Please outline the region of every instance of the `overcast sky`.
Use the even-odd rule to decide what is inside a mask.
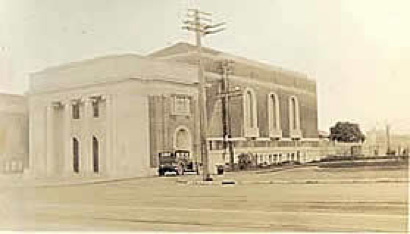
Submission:
[[[226,31],[205,39],[205,45],[231,53],[305,73],[318,81],[319,125],[322,130],[326,130],[338,120],[346,120],[358,123],[365,129],[372,129],[377,123],[380,129],[386,121],[391,122],[393,131],[410,132],[410,1],[406,0],[282,0],[207,0],[203,2],[183,0],[0,0],[0,92],[22,93],[27,90],[27,78],[30,73],[55,65],[109,54],[130,53],[145,54],[180,41],[193,42],[194,37],[180,28],[188,8],[200,6],[202,10],[213,13],[214,22],[225,21],[228,25]]]

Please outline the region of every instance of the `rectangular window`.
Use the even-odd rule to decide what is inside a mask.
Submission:
[[[75,103],[74,105],[73,103],[72,110],[72,118],[75,119],[80,119],[80,107],[79,103]]]
[[[173,107],[173,111],[175,115],[189,115],[191,110],[190,109],[190,99],[188,96],[184,96],[180,95],[182,96],[175,96],[174,98]]]
[[[100,113],[99,112],[99,103],[98,101],[94,101],[92,104],[93,108],[93,116],[94,118],[98,118]]]

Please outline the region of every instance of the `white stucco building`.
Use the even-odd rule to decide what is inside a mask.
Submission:
[[[98,58],[47,69],[31,76],[30,89],[28,96],[29,100],[30,140],[30,166],[32,174],[38,177],[59,175],[64,176],[84,176],[101,175],[117,177],[136,176],[146,176],[154,174],[158,168],[150,167],[150,108],[149,103],[152,96],[186,95],[195,98],[197,90],[195,83],[196,69],[192,67],[175,63],[163,62],[148,58],[135,55],[122,55]]]

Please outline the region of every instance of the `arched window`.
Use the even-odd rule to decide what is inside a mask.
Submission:
[[[268,97],[268,105],[269,123],[269,129],[274,130],[279,130],[280,128],[280,122],[279,103],[278,97],[275,93],[271,93]]]
[[[99,144],[98,140],[94,135],[93,140],[93,144],[92,142],[93,148],[93,169],[94,173],[98,173],[99,171]]]
[[[300,121],[299,110],[299,106],[298,101],[296,97],[292,96],[289,100],[289,116],[290,130],[296,130],[300,129]]]
[[[192,141],[191,134],[189,130],[189,129],[184,126],[181,126],[176,129],[174,137],[174,149],[179,150],[186,150],[191,151],[192,149]]]
[[[257,126],[257,117],[256,100],[254,92],[250,89],[247,89],[245,93],[245,100],[244,105],[245,115],[245,124],[247,128],[256,128]]]
[[[248,120],[247,118],[248,124],[246,124],[250,127],[253,127],[253,113],[252,115],[253,109],[253,97],[251,92],[249,91],[247,91],[246,96],[246,107],[248,115]]]
[[[73,170],[75,173],[79,173],[79,141],[75,138],[72,139],[73,143]]]

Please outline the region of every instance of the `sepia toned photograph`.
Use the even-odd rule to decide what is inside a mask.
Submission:
[[[0,232],[52,231],[57,232],[116,232],[120,231],[166,233],[228,232],[235,233],[409,233],[410,79],[410,2],[406,0],[76,0],[0,0]]]

